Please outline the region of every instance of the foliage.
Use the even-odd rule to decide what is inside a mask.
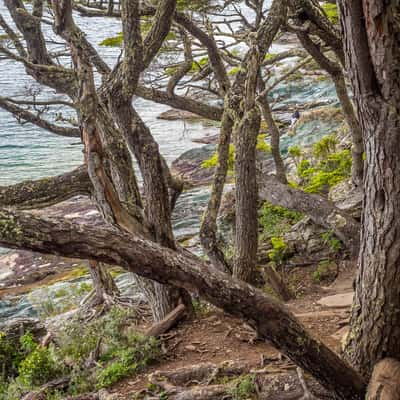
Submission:
[[[275,206],[268,202],[264,202],[262,206],[259,211],[259,217],[258,219],[260,227],[262,227],[262,232],[261,237],[263,238],[282,235],[290,230],[290,227],[298,222],[303,218],[303,214],[299,212],[290,210],[280,206]]]
[[[332,278],[336,277],[337,273],[337,267],[336,263],[330,260],[322,260],[318,265],[317,269],[312,273],[312,277],[314,281],[319,282]]]
[[[288,247],[283,238],[284,237],[272,237],[271,239],[272,249],[268,251],[268,255],[271,261],[272,262],[278,265],[282,263],[284,261],[288,254]]]
[[[327,245],[330,247],[331,251],[335,253],[339,251],[342,247],[342,242],[337,238],[336,237],[332,231],[328,231],[321,234],[321,238],[323,239],[325,245]]]
[[[270,153],[271,149],[270,145],[265,142],[266,134],[258,134],[257,140],[256,149],[261,152]],[[215,167],[218,165],[218,152],[216,151],[210,158],[202,162],[201,167],[207,169]],[[233,172],[235,159],[235,147],[233,144],[229,144],[228,166],[228,170],[231,174]]]
[[[321,159],[327,157],[331,153],[335,152],[338,142],[335,135],[329,135],[324,137],[319,141],[313,145],[313,156],[318,159]]]
[[[288,148],[288,152],[289,156],[296,160],[302,156],[302,154],[300,146],[292,146]]]
[[[69,322],[57,334],[54,339],[55,344],[48,347],[41,347],[29,333],[20,338],[18,349],[6,355],[13,354],[12,362],[14,374],[9,381],[0,381],[0,398],[6,400],[18,400],[24,391],[31,390],[63,374],[71,376],[71,380],[66,392],[75,395],[80,393],[93,391],[95,388],[106,387],[113,384],[124,377],[141,371],[160,357],[160,348],[159,343],[155,338],[143,336],[130,327],[135,313],[115,306],[111,311],[100,318],[84,325],[79,321]],[[87,361],[96,348],[100,350],[97,362],[89,369],[87,365]],[[15,346],[7,345],[3,335],[0,340],[0,357],[3,350],[7,352]],[[57,393],[48,393],[49,398],[57,399]]]
[[[322,7],[326,14],[326,15],[330,21],[334,24],[338,24],[339,22],[339,18],[337,4],[327,2],[323,4],[322,3]]]
[[[38,346],[20,363],[18,370],[19,377],[26,386],[32,387],[41,385],[53,379],[58,376],[60,369],[57,365],[54,355],[51,350],[51,348]]]
[[[245,400],[255,398],[256,394],[257,394],[255,382],[255,377],[252,375],[247,375],[237,378],[234,382],[234,386],[229,390],[231,397],[232,395],[232,400]]]
[[[334,135],[324,136],[319,142],[314,144],[312,153],[314,157],[309,159],[304,158],[297,162],[297,172],[298,176],[301,180],[301,185],[304,191],[311,193],[319,193],[328,191],[329,189],[350,176],[352,163],[351,152],[347,149],[336,152],[338,141]],[[291,153],[298,154],[298,149],[294,149]]]

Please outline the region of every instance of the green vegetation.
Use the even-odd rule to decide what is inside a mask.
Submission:
[[[332,231],[328,231],[322,234],[321,235],[325,245],[328,245],[333,253],[337,253],[342,247],[342,242],[337,238],[336,237]]]
[[[270,153],[271,149],[270,145],[265,142],[266,134],[258,134],[257,140],[256,149],[261,152]],[[216,151],[210,158],[202,162],[201,167],[207,169],[212,168],[217,166],[218,162],[218,152]],[[229,145],[228,168],[228,172],[233,173],[235,158],[235,146],[232,144]]]
[[[317,193],[326,192],[332,187],[344,180],[350,177],[352,161],[350,150],[346,149],[337,151],[337,140],[334,135],[330,135],[323,138],[318,142],[314,144],[312,151],[313,158],[305,158],[301,159],[301,153],[298,148],[291,148],[290,155],[296,160],[297,170],[297,174],[301,181],[301,186],[304,191],[311,193]]]
[[[303,214],[299,212],[290,210],[280,206],[275,206],[268,202],[264,202],[259,211],[259,224],[262,229],[261,238],[265,239],[274,236],[279,236],[289,231],[291,227],[298,222],[303,218]]]
[[[337,266],[335,262],[330,260],[322,260],[318,265],[317,269],[312,273],[312,277],[314,281],[318,283],[324,281],[330,280],[335,278],[337,274]]]
[[[330,21],[334,24],[338,24],[339,22],[339,18],[337,5],[333,3],[329,3],[327,2],[323,4],[322,3],[322,7],[325,12],[326,15]]]
[[[160,349],[158,341],[154,338],[146,337],[136,332],[131,326],[135,315],[123,309],[114,307],[109,313],[94,321],[83,325],[80,321],[70,323],[55,337],[54,343],[47,347],[41,347],[29,332],[23,336],[15,343],[5,338],[4,334],[0,336],[0,359],[3,375],[0,384],[0,399],[9,400],[20,399],[23,392],[34,389],[55,378],[67,375],[71,377],[69,385],[62,397],[92,391],[96,389],[110,386],[126,376],[140,372],[160,357]],[[88,361],[97,348],[99,352],[99,358],[88,368]],[[57,400],[58,393],[49,393],[47,398]]]
[[[288,247],[283,238],[284,237],[272,237],[271,239],[272,249],[268,251],[268,255],[272,263],[276,265],[280,264],[287,258],[288,254]]]
[[[254,375],[245,375],[238,378],[233,381],[233,386],[229,392],[233,400],[242,400],[255,399],[257,394]]]

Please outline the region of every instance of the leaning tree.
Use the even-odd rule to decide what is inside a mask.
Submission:
[[[236,211],[244,214],[238,217],[236,243],[242,242],[237,250],[234,267],[237,276],[242,277],[242,266],[252,267],[248,257],[254,250],[254,243],[244,248],[245,240],[252,238],[253,227],[246,225],[253,216],[246,208],[254,204],[253,192],[247,199],[245,190],[257,188],[254,177],[249,175],[254,169],[254,138],[258,132],[260,117],[256,95],[259,73],[265,53],[284,17],[286,3],[274,0],[266,18],[262,9],[259,23],[248,36],[248,50],[239,63],[239,71],[232,86],[224,71],[222,58],[215,48],[215,41],[182,13],[176,11],[174,1],[161,1],[157,8],[139,6],[138,1],[128,0],[122,2],[121,14],[124,38],[124,56],[111,72],[73,22],[71,1],[67,0],[53,0],[54,29],[68,43],[74,63],[73,71],[54,65],[43,47],[43,42],[35,24],[23,27],[23,21],[16,25],[23,35],[27,51],[15,35],[15,44],[18,54],[2,48],[7,55],[24,64],[28,72],[50,87],[58,79],[64,85],[63,90],[76,100],[79,108],[80,126],[85,149],[85,163],[95,199],[107,222],[101,229],[83,224],[78,225],[61,219],[48,219],[23,212],[2,208],[0,214],[0,243],[11,248],[20,248],[119,265],[176,293],[176,297],[186,298],[186,292],[195,292],[218,307],[249,322],[258,331],[260,338],[268,339],[294,362],[309,372],[339,399],[361,399],[365,395],[367,381],[374,366],[381,359],[389,357],[399,360],[399,276],[396,272],[398,256],[399,184],[396,174],[399,163],[396,144],[399,131],[399,40],[399,3],[367,0],[342,1],[341,8],[347,65],[358,107],[358,116],[366,142],[365,205],[362,229],[357,286],[346,356],[358,372],[328,348],[313,338],[286,308],[253,287],[206,263],[176,246],[171,237],[170,221],[172,180],[150,133],[131,104],[132,95],[140,93],[144,96],[164,98],[165,93],[149,91],[138,83],[141,74],[158,51],[173,21],[195,36],[208,50],[210,66],[225,97],[224,110],[215,110],[214,118],[222,118],[226,132],[233,131],[238,153],[236,178],[250,177],[249,182],[239,182],[238,187],[244,189],[239,197]],[[144,207],[130,163],[129,148],[138,160],[144,180]],[[338,230],[350,236],[351,229],[345,216],[335,217],[336,209],[324,209],[327,223],[332,219],[339,221]],[[143,42],[141,37],[139,19],[144,14],[154,17],[158,23],[153,25]],[[104,74],[101,86],[96,88],[93,77],[93,66]],[[40,17],[40,2],[36,2],[29,20],[37,22]],[[180,96],[172,95],[168,101],[182,104],[182,108],[199,105],[188,101],[185,107]],[[28,13],[17,6],[13,19],[26,18]],[[369,398],[382,398],[382,387]]]

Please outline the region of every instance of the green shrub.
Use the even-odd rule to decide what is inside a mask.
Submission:
[[[338,9],[336,4],[330,3],[324,3],[322,6],[323,10],[325,11],[326,15],[330,21],[334,24],[338,24],[339,20]]]
[[[330,260],[322,260],[318,265],[317,269],[312,273],[312,277],[314,281],[319,282],[332,278],[336,277],[337,273],[337,267],[336,263]]]
[[[303,214],[299,212],[293,211],[280,206],[275,206],[268,202],[264,202],[262,206],[259,211],[259,224],[262,229],[261,237],[266,238],[272,236],[279,236],[289,231],[291,226],[295,224],[303,218]]]
[[[49,348],[37,346],[24,360],[22,360],[18,368],[19,377],[26,386],[32,387],[41,385],[53,379],[58,375],[60,370],[57,366],[54,356]]]
[[[285,259],[287,256],[288,251],[288,247],[283,238],[281,237],[272,237],[271,239],[271,243],[273,247],[272,249],[268,251],[268,255],[271,261],[272,262],[278,265],[282,263]]]
[[[342,247],[342,242],[336,237],[332,231],[328,231],[321,234],[321,238],[323,239],[325,245],[327,245],[330,247],[331,251],[335,253],[339,251]]]
[[[233,400],[242,400],[253,399],[257,393],[255,383],[255,379],[253,375],[246,375],[241,377],[240,377],[235,380],[234,385],[229,391],[231,396]]]
[[[330,154],[335,152],[338,142],[335,135],[329,135],[324,137],[313,145],[313,157],[321,159],[326,157]]]

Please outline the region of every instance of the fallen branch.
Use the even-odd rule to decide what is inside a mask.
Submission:
[[[152,325],[145,333],[146,336],[152,336],[157,337],[165,333],[172,328],[185,316],[186,312],[186,308],[184,304],[179,304],[176,308],[166,315],[164,319]]]

